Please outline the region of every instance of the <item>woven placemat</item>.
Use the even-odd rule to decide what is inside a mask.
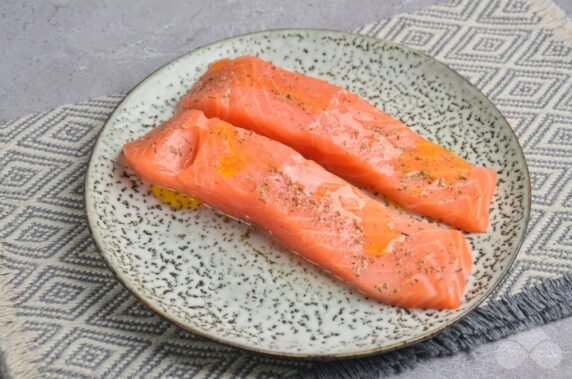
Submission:
[[[511,122],[524,148],[532,176],[533,204],[528,236],[508,278],[489,301],[460,322],[432,339],[398,351],[373,357],[339,362],[305,362],[262,357],[217,344],[179,330],[144,308],[116,280],[100,258],[91,240],[84,220],[82,199],[84,175],[89,154],[97,134],[122,96],[106,97],[26,116],[16,121],[0,124],[0,263],[0,376],[67,378],[235,376],[377,377],[381,374],[399,371],[429,357],[451,354],[572,313],[572,24],[550,0],[455,0],[411,14],[406,14],[361,28],[359,32],[389,39],[425,52],[450,65],[486,93]]]

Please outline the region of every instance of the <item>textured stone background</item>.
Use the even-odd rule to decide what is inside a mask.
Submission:
[[[266,29],[302,27],[347,30],[400,13],[414,11],[438,2],[434,0],[339,0],[335,1],[275,0],[172,0],[77,1],[67,0],[0,0],[0,121],[11,120],[29,113],[98,96],[126,92],[152,71],[172,59],[201,45],[234,35]],[[421,378],[460,378],[501,377],[510,378],[547,377],[567,377],[572,371],[572,317],[495,343],[484,345],[469,353],[429,361],[399,376]],[[572,0],[555,0],[571,17],[572,13]]]
[[[176,57],[204,44],[231,36],[266,29],[301,27],[347,30],[403,12],[412,11],[431,4],[436,0],[359,0],[323,1],[291,0],[287,1],[249,0],[123,0],[74,1],[70,0],[0,0],[0,44],[2,51],[0,62],[0,119],[13,119],[20,116],[66,103],[81,101],[92,97],[128,91],[149,73]]]

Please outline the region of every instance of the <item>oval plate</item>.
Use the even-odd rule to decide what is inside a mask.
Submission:
[[[419,52],[379,39],[348,33],[313,30],[277,30],[235,37],[200,48],[169,63],[141,82],[122,102],[108,120],[95,145],[86,175],[85,198],[88,224],[101,255],[120,281],[140,300],[155,312],[184,329],[232,346],[274,355],[309,358],[333,358],[352,357],[390,350],[422,340],[460,319],[484,300],[500,282],[518,253],[529,217],[530,193],[528,170],[520,145],[506,120],[482,93],[449,67]],[[497,171],[499,178],[491,214],[491,225],[487,233],[466,235],[473,252],[474,271],[470,278],[464,304],[455,311],[409,310],[389,306],[370,300],[323,273],[317,268],[283,249],[259,233],[206,207],[193,210],[173,210],[149,196],[148,189],[127,167],[121,154],[123,144],[140,136],[172,115],[176,103],[214,60],[252,53],[288,69],[321,78],[354,91],[425,136],[454,151],[474,164],[491,167]]]

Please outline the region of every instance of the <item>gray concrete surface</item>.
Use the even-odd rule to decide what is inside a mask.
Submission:
[[[437,2],[437,0],[339,0],[335,1],[273,0],[209,0],[124,0],[75,1],[69,0],[0,0],[0,121],[7,121],[32,112],[44,110],[64,103],[75,102],[98,96],[126,92],[152,71],[174,58],[199,46],[225,37],[257,30],[290,27],[308,27],[347,30],[400,13],[412,11]],[[471,352],[425,362],[398,376],[405,378],[495,378],[572,377],[572,317],[493,343],[482,346]],[[568,14],[572,16],[572,0],[555,0]]]
[[[436,0],[388,0],[380,4],[380,0],[354,0],[322,1],[290,0],[286,1],[266,0],[198,0],[107,0],[85,1],[59,0],[0,0],[0,46],[2,50],[0,61],[0,118],[5,120],[66,103],[79,101],[95,96],[125,92],[133,87],[148,74],[174,58],[204,44],[234,35],[266,29],[294,27],[306,27],[348,30],[401,12],[414,11],[430,4]]]

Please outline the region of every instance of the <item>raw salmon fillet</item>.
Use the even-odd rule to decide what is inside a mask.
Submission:
[[[173,118],[144,136],[125,145],[123,151],[129,166],[148,183],[165,187],[200,199],[220,212],[254,225],[292,250],[374,299],[397,306],[445,309],[458,307],[462,300],[471,267],[471,255],[462,232],[419,221],[389,208],[285,145],[215,118],[207,119],[202,112],[193,110],[179,112]]]
[[[215,62],[178,104],[180,109],[200,109],[209,117],[218,117],[239,127],[246,128],[290,146],[307,158],[317,162],[330,171],[353,183],[377,192],[406,209],[469,232],[482,232],[487,230],[489,222],[489,207],[496,188],[496,174],[492,169],[476,167],[446,149],[423,138],[398,120],[379,110],[355,94],[324,81],[287,71],[253,56],[246,56],[233,59],[225,59]]]

